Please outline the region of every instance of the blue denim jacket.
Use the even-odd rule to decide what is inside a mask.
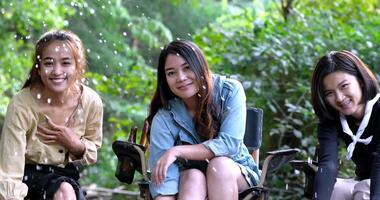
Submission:
[[[225,156],[230,158],[250,172],[254,174],[255,183],[251,184],[257,185],[260,172],[252,157],[243,142],[245,130],[246,114],[246,99],[243,87],[238,81],[220,76],[214,75],[213,78],[214,87],[213,92],[213,98],[218,103],[220,112],[216,115],[221,123],[220,129],[217,136],[213,139],[202,142],[196,131],[192,118],[187,111],[183,101],[178,98],[170,100],[168,109],[160,109],[154,117],[151,126],[149,165],[152,170],[156,162],[168,149],[180,143],[197,144],[202,143],[213,152],[215,156]],[[161,185],[157,186],[150,184],[150,191],[153,197],[160,195],[174,195],[178,193],[180,172],[181,168],[177,161],[169,166],[166,179]]]

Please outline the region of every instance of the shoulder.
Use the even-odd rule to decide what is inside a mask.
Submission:
[[[28,88],[24,88],[15,94],[12,98],[9,104],[9,106],[25,108],[28,108],[26,109],[33,107],[33,108],[35,107],[34,100],[31,93],[29,86]]]
[[[83,90],[82,93],[82,103],[85,105],[90,105],[99,107],[99,106],[103,107],[103,103],[101,98],[97,92],[96,92],[91,88],[85,85],[82,85]]]
[[[214,85],[214,89],[221,89],[238,90],[243,89],[242,85],[240,82],[240,81],[230,78],[228,78],[224,76],[214,74],[213,77]]]
[[[159,122],[160,123],[167,122],[170,118],[171,120],[171,115],[169,110],[164,108],[160,108],[162,109],[159,109],[157,113],[154,116],[152,122],[152,124]]]

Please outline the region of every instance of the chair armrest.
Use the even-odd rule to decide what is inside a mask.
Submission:
[[[131,184],[133,181],[135,170],[139,171],[143,176],[144,180],[149,180],[146,171],[146,164],[144,152],[145,152],[145,147],[141,145],[126,141],[114,141],[112,147],[114,152],[118,158],[118,163],[115,175],[119,180],[119,181]]]
[[[308,160],[296,160],[290,161],[290,165],[295,169],[301,171],[305,173],[305,181],[304,192],[304,196],[308,198],[312,198],[313,194],[313,190],[314,178],[316,173],[318,169],[318,162],[310,159]]]
[[[317,172],[318,168],[318,163],[315,161],[309,160],[311,161],[299,160],[292,160],[294,161],[290,161],[290,165],[295,169],[303,172],[307,175],[309,174],[313,174],[313,175]]]
[[[300,152],[300,150],[296,148],[292,149],[289,149],[272,151],[267,153],[267,156],[264,161],[262,169],[262,172],[259,185],[258,186],[262,187],[264,184],[267,173],[272,173],[276,171],[284,165],[288,163],[289,161],[293,160],[296,155]]]

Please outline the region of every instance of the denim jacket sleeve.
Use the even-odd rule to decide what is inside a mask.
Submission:
[[[154,168],[157,161],[167,150],[174,146],[175,140],[178,136],[173,135],[167,123],[170,123],[164,120],[165,114],[169,114],[166,111],[160,110],[153,119],[151,127],[150,142],[151,140],[150,146],[149,165],[150,169]],[[154,198],[159,195],[174,195],[178,193],[179,177],[179,167],[174,163],[169,166],[165,180],[161,185],[157,186],[150,182],[149,188],[152,196]]]
[[[238,153],[240,145],[242,145],[245,131],[246,115],[246,99],[244,90],[240,82],[230,79],[224,82],[221,91],[218,98],[222,99],[221,100],[221,124],[219,132],[217,136],[213,139],[203,142],[204,145],[213,152],[215,156],[231,156]]]

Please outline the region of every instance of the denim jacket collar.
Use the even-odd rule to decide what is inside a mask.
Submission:
[[[180,126],[190,134],[197,142],[201,142],[199,136],[196,134],[197,132],[194,125],[192,117],[189,114],[183,101],[178,98],[174,98],[169,101],[170,108],[169,109],[174,121],[176,122],[178,126]]]

